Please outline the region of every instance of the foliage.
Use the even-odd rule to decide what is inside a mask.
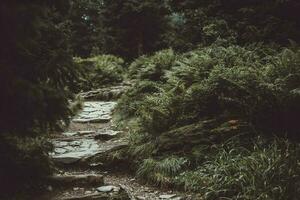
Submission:
[[[79,73],[77,67],[73,64],[72,53],[69,44],[69,30],[65,23],[66,17],[69,7],[69,1],[35,1],[29,3],[25,1],[4,1],[1,5],[1,21],[3,30],[1,40],[2,47],[0,61],[0,79],[1,101],[0,106],[1,116],[0,128],[1,146],[1,167],[0,172],[2,183],[7,183],[5,186],[1,185],[1,194],[10,194],[6,191],[14,192],[20,189],[26,190],[33,186],[38,189],[39,185],[36,181],[49,174],[51,166],[48,160],[47,150],[42,139],[36,139],[37,136],[51,132],[61,128],[62,124],[68,124],[70,117],[74,113],[68,103],[73,99],[73,92],[77,84]]]
[[[163,50],[155,53],[154,55],[150,56],[142,56],[137,59],[133,62],[131,64],[129,67],[129,77],[132,79],[139,79],[155,81],[162,81],[165,79],[165,75],[166,71],[170,69],[173,65],[176,59],[176,55],[171,48],[167,50]]]
[[[171,184],[173,180],[172,180],[174,176],[182,171],[188,163],[187,164],[187,159],[173,156],[174,157],[169,157],[158,161],[151,158],[147,159],[144,160],[137,171],[137,176],[143,178],[148,181],[153,183],[153,182],[160,185],[164,185],[166,186]]]
[[[181,173],[177,178],[178,184],[183,184],[187,190],[199,191],[203,194],[205,199],[215,199],[217,198],[226,199],[293,199],[300,195],[299,186],[299,145],[282,140],[276,140],[267,145],[258,139],[252,149],[238,148],[240,147],[230,148],[225,146],[218,149],[219,152],[213,157],[206,161],[194,171]]]
[[[2,182],[1,187],[1,191],[6,191],[1,193],[0,197],[8,196],[12,194],[17,191],[22,192],[33,189],[40,190],[40,185],[44,182],[44,178],[52,173],[52,164],[48,157],[48,151],[52,149],[52,145],[47,142],[45,142],[45,138],[37,137],[39,138],[34,138],[28,137],[22,138],[15,136],[9,136],[3,137],[1,136],[0,154],[1,166],[0,171],[0,175]]]
[[[77,69],[73,64],[71,53],[66,39],[67,35],[63,30],[60,30],[58,19],[54,15],[57,11],[52,8],[56,4],[54,3],[36,3],[28,4],[24,2],[15,4],[11,3],[3,4],[7,10],[3,14],[5,19],[7,19],[6,30],[14,30],[17,32],[7,33],[5,43],[2,45],[7,45],[7,50],[1,54],[0,85],[3,96],[1,99],[1,114],[6,117],[0,122],[1,134],[6,133],[13,132],[21,134],[31,134],[35,132],[47,132],[50,128],[54,128],[62,119],[67,123],[72,113],[68,106],[68,100],[73,97],[71,96],[77,81],[78,73]]]
[[[116,110],[117,110],[118,115],[120,115],[120,120],[123,119],[123,120],[135,116],[136,111],[141,103],[147,95],[152,94],[159,91],[159,84],[152,82],[148,81],[144,81],[142,82],[137,82],[134,87],[130,88],[126,93],[126,95],[123,95],[121,99],[118,102]]]
[[[295,0],[279,1],[281,0],[247,0],[241,1],[237,0],[225,1],[214,0],[210,1],[206,0],[202,1],[190,0],[170,0],[168,2],[171,8],[173,14],[170,19],[180,16],[180,20],[172,20],[171,27],[167,34],[166,40],[169,45],[180,51],[195,48],[199,43],[204,44],[211,44],[220,38],[228,40],[232,43],[245,44],[250,44],[254,42],[275,43],[287,45],[289,39],[299,42],[298,36],[300,32],[299,25],[300,21],[297,12],[299,9],[300,4]]]
[[[96,56],[84,59],[80,58],[75,58],[75,63],[79,66],[81,70],[85,72],[80,83],[79,88],[83,90],[85,90],[96,89],[105,86],[103,85],[114,84],[119,83],[123,81],[124,67],[124,63],[123,59],[120,58],[112,55],[100,55]]]
[[[128,151],[132,160],[136,163],[142,163],[137,170],[137,176],[149,182],[164,186],[176,185],[180,187],[184,185],[186,190],[192,190],[204,194],[205,199],[227,198],[240,199],[260,199],[293,197],[299,194],[295,186],[299,169],[299,146],[288,141],[267,139],[263,142],[254,138],[260,135],[263,139],[276,136],[281,138],[286,136],[291,139],[299,139],[299,126],[295,121],[300,112],[298,103],[299,99],[299,48],[295,45],[288,48],[258,44],[254,44],[246,46],[232,45],[225,41],[218,41],[209,46],[201,47],[189,52],[169,57],[165,50],[152,56],[143,56],[132,63],[129,69],[130,76],[136,78],[136,85],[121,97],[117,110],[122,124],[130,116],[131,122],[127,124],[130,135],[130,147]],[[161,70],[155,78],[151,76],[157,67]],[[170,165],[174,166],[174,174],[169,171]],[[181,157],[188,165],[180,164]]]
[[[147,0],[142,2],[137,0],[115,1],[104,0],[100,1],[96,0],[72,0],[72,5],[70,14],[68,18],[70,23],[72,32],[71,43],[74,49],[76,56],[83,57],[87,57],[93,54],[112,54],[123,57],[126,60],[131,59],[146,53],[149,53],[162,48],[164,45],[162,41],[162,36],[168,27],[166,17],[169,11],[166,6],[166,4],[156,0]]]
[[[162,45],[160,41],[163,33],[167,27],[166,24],[166,15],[169,13],[165,3],[157,0],[150,0],[142,1],[135,0],[117,1],[103,0],[103,8],[101,11],[103,18],[103,23],[105,31],[105,42],[103,45],[108,52],[122,57],[126,59],[131,59],[156,50],[161,49]]]
[[[259,46],[255,47],[251,46],[247,47],[211,45],[213,46],[203,48],[187,53],[182,56],[178,56],[170,61],[169,57],[163,56],[166,61],[171,64],[166,65],[152,64],[156,56],[147,58],[143,57],[132,64],[133,68],[139,63],[146,63],[138,65],[140,69],[136,76],[139,80],[143,80],[148,76],[152,75],[152,71],[142,69],[147,68],[155,69],[155,66],[167,66],[168,71],[161,74],[155,79],[147,79],[151,81],[163,80],[159,77],[164,77],[164,83],[156,92],[145,97],[141,103],[135,101],[138,94],[129,96],[124,95],[122,102],[127,98],[131,98],[131,100],[125,100],[131,104],[139,103],[139,106],[135,106],[135,112],[142,126],[146,132],[158,135],[172,127],[174,127],[209,117],[217,118],[219,116],[226,116],[230,121],[230,118],[238,118],[251,124],[259,131],[274,133],[287,133],[296,136],[296,131],[295,114],[299,112],[299,107],[295,103],[299,97],[297,92],[299,85],[299,50],[286,49],[275,52],[267,47]]]
[[[103,43],[103,35],[104,37],[103,29],[102,16],[100,13],[102,6],[102,1],[96,0],[71,0],[71,7],[68,16],[68,23],[70,27],[71,34],[70,41],[74,54],[74,56],[83,57],[85,58],[90,56],[93,53],[99,54],[105,52],[100,48]]]
[[[179,52],[185,52],[194,49],[199,45],[209,45],[220,39],[224,39],[228,41],[232,44],[248,44],[253,42],[274,43],[284,45],[288,45],[290,39],[299,42],[300,24],[298,13],[300,4],[295,0],[243,0],[245,1],[235,0],[228,1],[220,0],[204,0],[200,1],[194,0],[171,0],[159,1],[155,0],[139,1],[135,0],[117,1],[101,0],[103,1],[91,0],[72,0],[71,11],[68,17],[68,25],[71,29],[71,43],[76,56],[83,57],[87,57],[93,54],[112,54],[123,57],[126,60],[130,60],[142,55],[151,53],[164,48],[172,48]]]

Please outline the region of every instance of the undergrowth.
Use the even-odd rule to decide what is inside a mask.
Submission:
[[[123,75],[125,70],[125,64],[123,59],[112,55],[100,55],[84,59],[80,58],[74,58],[75,63],[80,66],[80,69],[84,72],[81,74],[85,74],[81,77],[78,88],[82,90],[86,90],[95,89],[102,87],[106,85],[112,85],[120,83],[125,79]]]
[[[151,56],[143,56],[132,63],[129,69],[129,77],[136,79],[136,83],[119,101],[116,120],[120,126],[125,126],[129,133],[130,146],[127,153],[132,162],[137,164],[137,176],[145,181],[165,187],[170,186],[201,193],[205,199],[295,199],[299,195],[299,172],[300,166],[299,143],[299,132],[300,128],[296,118],[300,113],[300,50],[296,45],[285,48],[255,44],[243,47],[224,43],[215,43],[210,46],[204,47],[185,53],[176,55],[173,51],[169,50],[159,52]]]

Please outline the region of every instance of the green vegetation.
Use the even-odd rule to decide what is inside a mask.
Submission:
[[[218,42],[208,46],[204,47],[182,54],[177,54],[169,50],[156,53],[152,56],[138,58],[129,68],[129,75],[137,79],[136,85],[120,99],[117,110],[118,115],[116,119],[120,121],[120,126],[125,125],[129,127],[131,145],[128,151],[133,162],[138,163],[143,162],[137,169],[137,176],[148,182],[163,186],[183,188],[203,194],[205,199],[227,198],[234,199],[292,199],[299,195],[300,165],[299,144],[283,138],[299,140],[297,117],[300,113],[299,100],[300,51],[298,47],[282,48],[256,44],[247,46],[230,45]]]
[[[0,168],[1,190],[0,199],[12,199],[4,196],[30,190],[28,189],[40,189],[41,183],[44,177],[52,173],[51,164],[48,158],[48,152],[51,147],[42,136],[56,131],[68,123],[73,112],[68,100],[73,99],[73,94],[79,75],[79,71],[73,63],[71,50],[68,41],[68,30],[65,25],[66,13],[68,9],[68,3],[59,1],[27,2],[17,2],[12,1],[1,3],[1,22],[3,26],[1,40],[2,47],[0,61],[0,82],[1,98],[0,109],[1,113],[0,128]]]
[[[172,187],[198,193],[205,199],[263,199],[294,200],[300,196],[300,125],[299,121],[300,111],[300,19],[299,15],[300,5],[299,0],[147,0],[143,1],[133,0],[114,1],[110,0],[56,0],[39,2],[4,1],[0,8],[2,30],[0,62],[1,119],[0,124],[0,180],[4,183],[11,183],[0,187],[0,197],[29,189],[40,189],[44,178],[52,173],[52,165],[48,158],[48,153],[51,148],[43,136],[60,131],[68,124],[71,117],[81,106],[74,101],[74,93],[120,84],[125,80],[134,84],[119,100],[115,115],[117,125],[127,131],[130,144],[128,149],[116,153],[112,156],[117,164],[118,158],[128,160],[139,178],[143,181],[163,187]]]
[[[75,63],[79,66],[80,70],[84,72],[79,83],[77,90],[81,89],[84,90],[89,90],[99,88],[109,84],[114,84],[121,83],[124,78],[124,63],[123,59],[110,55],[99,55],[101,56],[96,56],[84,59],[80,58],[75,58]]]

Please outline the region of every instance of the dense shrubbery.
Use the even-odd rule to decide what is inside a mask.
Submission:
[[[300,184],[299,179],[300,168],[299,167],[299,158],[300,148],[299,144],[290,144],[290,142],[278,139],[268,144],[257,138],[252,148],[247,149],[236,145],[225,145],[219,148],[217,154],[209,158],[194,171],[183,172],[174,178],[175,184],[184,185],[185,189],[203,193],[205,199],[227,198],[234,199],[294,199],[298,197],[300,193],[299,188]]]
[[[266,139],[275,136],[299,139],[299,132],[300,128],[296,116],[300,116],[299,98],[300,76],[300,50],[295,47],[282,49],[275,46],[271,47],[258,44],[244,47],[226,44],[221,42],[180,55],[174,55],[171,50],[159,52],[152,56],[139,58],[131,65],[130,76],[136,78],[136,86],[121,98],[118,106],[119,120],[131,118],[130,129],[130,144],[129,152],[133,160],[143,162],[137,169],[138,176],[150,182],[162,185],[185,185],[187,190],[193,190],[203,193],[207,199],[223,197],[239,199],[265,199],[272,198],[285,199],[276,193],[280,192],[287,197],[294,197],[299,193],[292,183],[299,184],[297,180],[299,172],[299,146],[288,141]],[[267,141],[260,145],[260,140],[254,139],[259,135]],[[227,143],[231,144],[230,149]]]
[[[52,147],[52,144],[46,141],[45,138],[40,137],[38,138],[22,138],[14,136],[8,136],[4,137],[1,137],[0,146],[0,158],[1,162],[0,173],[1,181],[6,184],[1,184],[1,190],[6,192],[0,195],[10,195],[10,192],[23,192],[30,189],[30,190],[34,189],[38,191],[45,188],[40,188],[46,177],[52,173],[52,164],[48,157],[48,151],[50,151]]]
[[[79,89],[86,90],[94,89],[102,87],[109,84],[114,84],[122,82],[124,77],[123,78],[124,68],[124,63],[123,59],[110,55],[99,55],[93,57],[84,59],[80,58],[75,58],[75,61],[82,71],[84,71],[84,75],[81,80],[79,87]]]
[[[167,70],[168,70],[173,66],[176,59],[176,56],[172,49],[168,49],[170,50],[165,50],[157,52],[154,55],[150,56],[140,56],[142,57],[136,59],[129,67],[129,78],[134,79],[145,80],[158,81],[156,82],[162,81],[165,79],[164,75],[166,71]]]
[[[15,192],[20,190],[28,192],[28,188],[37,189],[40,185],[40,180],[51,172],[51,167],[48,157],[44,138],[39,137],[55,131],[64,124],[68,124],[73,111],[69,105],[70,100],[74,97],[72,92],[76,89],[76,84],[79,74],[78,68],[73,64],[72,53],[68,41],[68,29],[65,22],[65,18],[70,4],[66,1],[36,1],[32,2],[16,1],[3,1],[1,4],[1,26],[3,30],[1,40],[2,47],[0,57],[0,87],[1,95],[0,110],[1,114],[0,127],[0,198],[3,199],[5,195],[15,194]]]
[[[185,54],[177,59],[168,57],[163,52],[148,58],[137,59],[131,66],[139,65],[141,70],[136,75],[138,81],[135,93],[130,92],[120,101],[120,112],[133,115],[134,113],[125,111],[124,101],[133,104],[137,103],[135,97],[144,96],[139,106],[135,106],[135,115],[137,114],[142,127],[146,127],[146,132],[159,134],[167,130],[171,127],[177,127],[195,121],[207,118],[213,118],[224,117],[228,119],[236,118],[248,122],[255,130],[278,134],[282,133],[297,136],[297,124],[295,120],[300,108],[297,104],[299,97],[298,87],[300,83],[299,70],[300,58],[299,50],[284,49],[277,52],[266,47],[245,47],[212,45],[212,46],[199,49]],[[144,95],[147,91],[137,91],[140,85],[156,85],[157,89],[150,95]],[[157,79],[145,77],[151,77],[156,68],[160,68]],[[163,55],[160,57],[165,59],[157,60],[157,55]],[[165,80],[159,85],[158,80]],[[148,80],[145,84],[142,80]],[[163,66],[167,66],[164,70]]]

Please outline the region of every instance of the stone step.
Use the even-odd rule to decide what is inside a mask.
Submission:
[[[78,175],[55,175],[48,177],[48,181],[49,185],[54,186],[65,187],[84,186],[96,186],[98,187],[103,185],[104,183],[104,179],[103,175],[89,174],[80,174]]]
[[[112,113],[117,103],[115,102],[107,102],[96,101],[92,102],[84,102],[82,111],[78,113],[72,121],[75,123],[106,123],[110,121]]]
[[[92,194],[77,196],[63,197],[58,200],[109,200],[109,195],[104,193],[100,193],[96,192],[98,193]]]
[[[115,86],[103,88],[101,88],[94,90],[86,92],[83,92],[79,94],[80,97],[86,100],[99,100],[103,101],[114,100],[118,99],[129,87],[129,85],[124,85],[120,86]]]
[[[110,140],[119,136],[121,132],[122,131],[106,130],[102,130],[101,132],[97,132],[95,136],[93,137],[97,140],[100,140],[105,141]]]

